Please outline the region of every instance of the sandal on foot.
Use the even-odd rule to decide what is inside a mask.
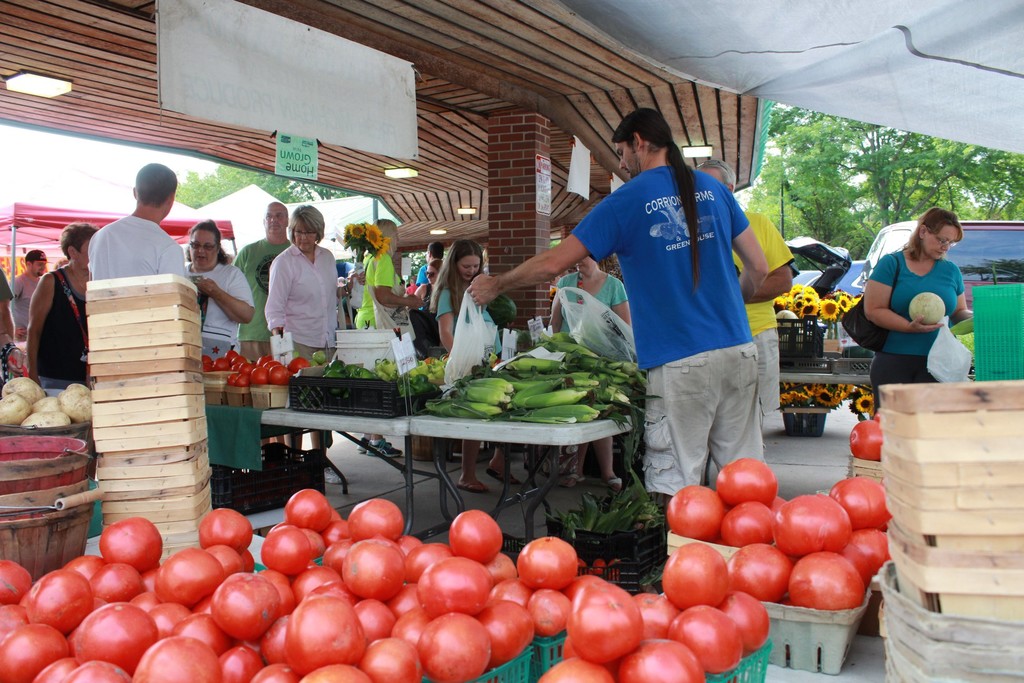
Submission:
[[[500,472],[493,468],[488,467],[486,470],[486,474],[500,482],[503,482],[503,472]],[[521,484],[521,481],[517,479],[514,474],[509,473],[509,480],[510,484],[517,485]]]
[[[466,483],[458,482],[456,485],[458,489],[474,493],[489,493],[489,488],[481,482],[477,481],[475,482]]]
[[[605,480],[606,485],[614,492],[618,493],[622,490],[623,484],[622,479],[618,477],[614,477],[609,479]]]
[[[559,486],[566,488],[570,488],[586,479],[583,475],[575,473],[571,473],[562,478],[559,482]]]

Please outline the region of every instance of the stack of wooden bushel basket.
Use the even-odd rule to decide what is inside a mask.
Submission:
[[[893,516],[888,531],[895,571],[883,572],[888,664],[893,680],[1007,680],[1024,672],[1024,447],[1024,381],[891,385],[882,387],[883,465],[888,506]],[[1002,634],[996,642],[989,638],[990,631]]]
[[[207,434],[201,355],[200,317],[195,286],[183,277],[171,275],[91,281],[87,287],[90,375],[93,379],[93,432],[98,459],[96,476],[104,498],[102,506],[104,526],[134,515],[154,521],[164,538],[164,557],[177,550],[198,544],[198,522],[211,506]]]

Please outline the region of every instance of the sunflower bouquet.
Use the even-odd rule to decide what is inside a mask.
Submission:
[[[836,338],[838,334],[838,327],[843,315],[859,302],[860,296],[853,296],[842,290],[831,292],[824,296],[819,296],[813,287],[798,284],[794,284],[790,291],[777,297],[774,302],[776,312],[785,310],[794,313],[799,318],[811,317],[815,316],[827,326],[829,338]]]
[[[782,383],[780,395],[780,403],[783,409],[799,407],[808,408],[823,408],[831,410],[841,405],[843,401],[847,399],[855,389],[853,385]],[[870,390],[867,395],[870,399]]]
[[[377,225],[372,223],[353,223],[345,226],[343,234],[343,245],[355,253],[358,262],[362,262],[365,254],[369,253],[375,258],[390,250],[390,239],[384,236]]]
[[[850,409],[857,417],[859,421],[871,419],[874,417],[875,411],[874,397],[870,386],[864,385],[853,386],[848,396]]]

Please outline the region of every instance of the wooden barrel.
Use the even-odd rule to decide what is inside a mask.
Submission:
[[[0,496],[41,490],[77,484],[85,480],[91,459],[86,452],[86,441],[77,438],[45,436],[0,437]]]
[[[19,519],[6,519],[0,516],[0,559],[16,561],[30,573],[34,582],[49,572],[60,568],[73,559],[84,554],[87,541],[89,524],[93,509],[93,505],[81,505],[60,511],[50,511]]]

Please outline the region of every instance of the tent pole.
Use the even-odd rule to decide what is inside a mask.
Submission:
[[[12,223],[11,232],[11,238],[9,258],[10,267],[9,280],[9,284],[12,292],[14,291],[16,272],[16,265],[17,227],[16,225]]]

